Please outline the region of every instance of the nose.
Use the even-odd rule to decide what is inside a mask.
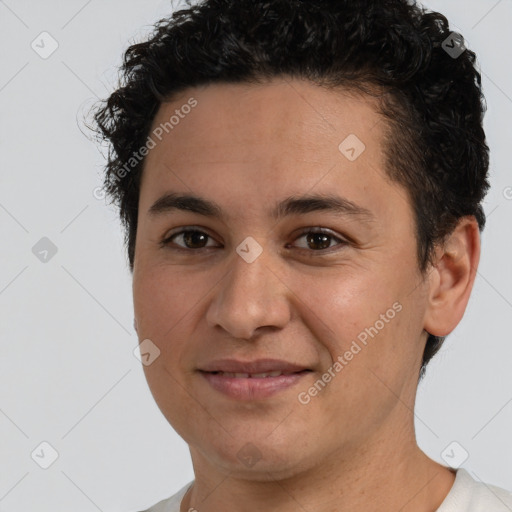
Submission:
[[[257,331],[266,328],[282,329],[291,319],[289,295],[290,291],[279,274],[279,266],[274,257],[264,250],[258,258],[250,263],[246,261],[234,251],[231,268],[218,285],[215,291],[207,312],[207,321],[210,327],[221,327],[233,337],[239,339],[250,339],[257,335]]]

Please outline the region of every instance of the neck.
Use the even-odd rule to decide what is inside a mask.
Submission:
[[[196,451],[191,448],[196,478],[192,487],[182,501],[181,512],[195,509],[201,512],[212,512],[220,510],[227,512],[254,512],[269,509],[278,509],[282,512],[296,512],[298,508],[312,512],[333,512],[378,510],[382,512],[432,512],[438,508],[452,487],[455,476],[453,472],[428,458],[416,444],[412,420],[409,428],[399,430],[395,428],[379,434],[355,451],[342,446],[312,467],[283,478],[267,473],[265,482],[259,475],[257,480],[236,477],[236,472],[226,472],[212,465]]]

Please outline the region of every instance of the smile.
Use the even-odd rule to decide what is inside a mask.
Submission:
[[[251,373],[241,373],[225,372],[219,371],[221,372],[215,372],[216,374],[224,377],[241,378],[260,378],[277,377],[281,375],[290,375],[293,373],[285,373],[281,371],[277,370],[276,371],[259,373],[249,374]]]
[[[251,401],[268,398],[293,386],[305,377],[311,371],[307,370],[291,373],[283,373],[279,371],[267,372],[251,374],[245,373],[217,372],[200,372],[203,377],[214,390],[228,397],[236,400]]]

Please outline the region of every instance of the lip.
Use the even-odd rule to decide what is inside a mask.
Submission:
[[[262,359],[251,361],[242,361],[231,359],[224,359],[211,362],[198,369],[201,375],[213,389],[233,399],[249,401],[267,398],[296,384],[312,371],[306,367],[282,360],[272,359]],[[281,371],[283,375],[262,377],[253,377],[254,374],[268,373]],[[250,374],[246,377],[238,377],[221,374],[224,372],[231,374]]]
[[[264,373],[276,371],[281,371],[285,373],[293,373],[309,369],[307,367],[307,366],[295,364],[284,360],[272,359],[259,359],[251,361],[241,361],[234,359],[219,359],[211,362],[201,367],[200,370],[206,372],[218,372],[241,373],[247,373],[251,374]]]

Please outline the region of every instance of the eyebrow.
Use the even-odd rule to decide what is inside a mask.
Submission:
[[[324,211],[346,216],[352,216],[371,222],[376,220],[375,215],[369,210],[343,197],[334,195],[306,195],[301,197],[292,196],[278,203],[276,207],[270,212],[270,216],[276,220],[293,215],[302,215],[319,211]],[[161,196],[148,210],[148,214],[153,217],[163,215],[176,210],[187,211],[208,217],[222,219],[227,217],[220,206],[214,202],[194,195],[173,193],[169,192]]]

